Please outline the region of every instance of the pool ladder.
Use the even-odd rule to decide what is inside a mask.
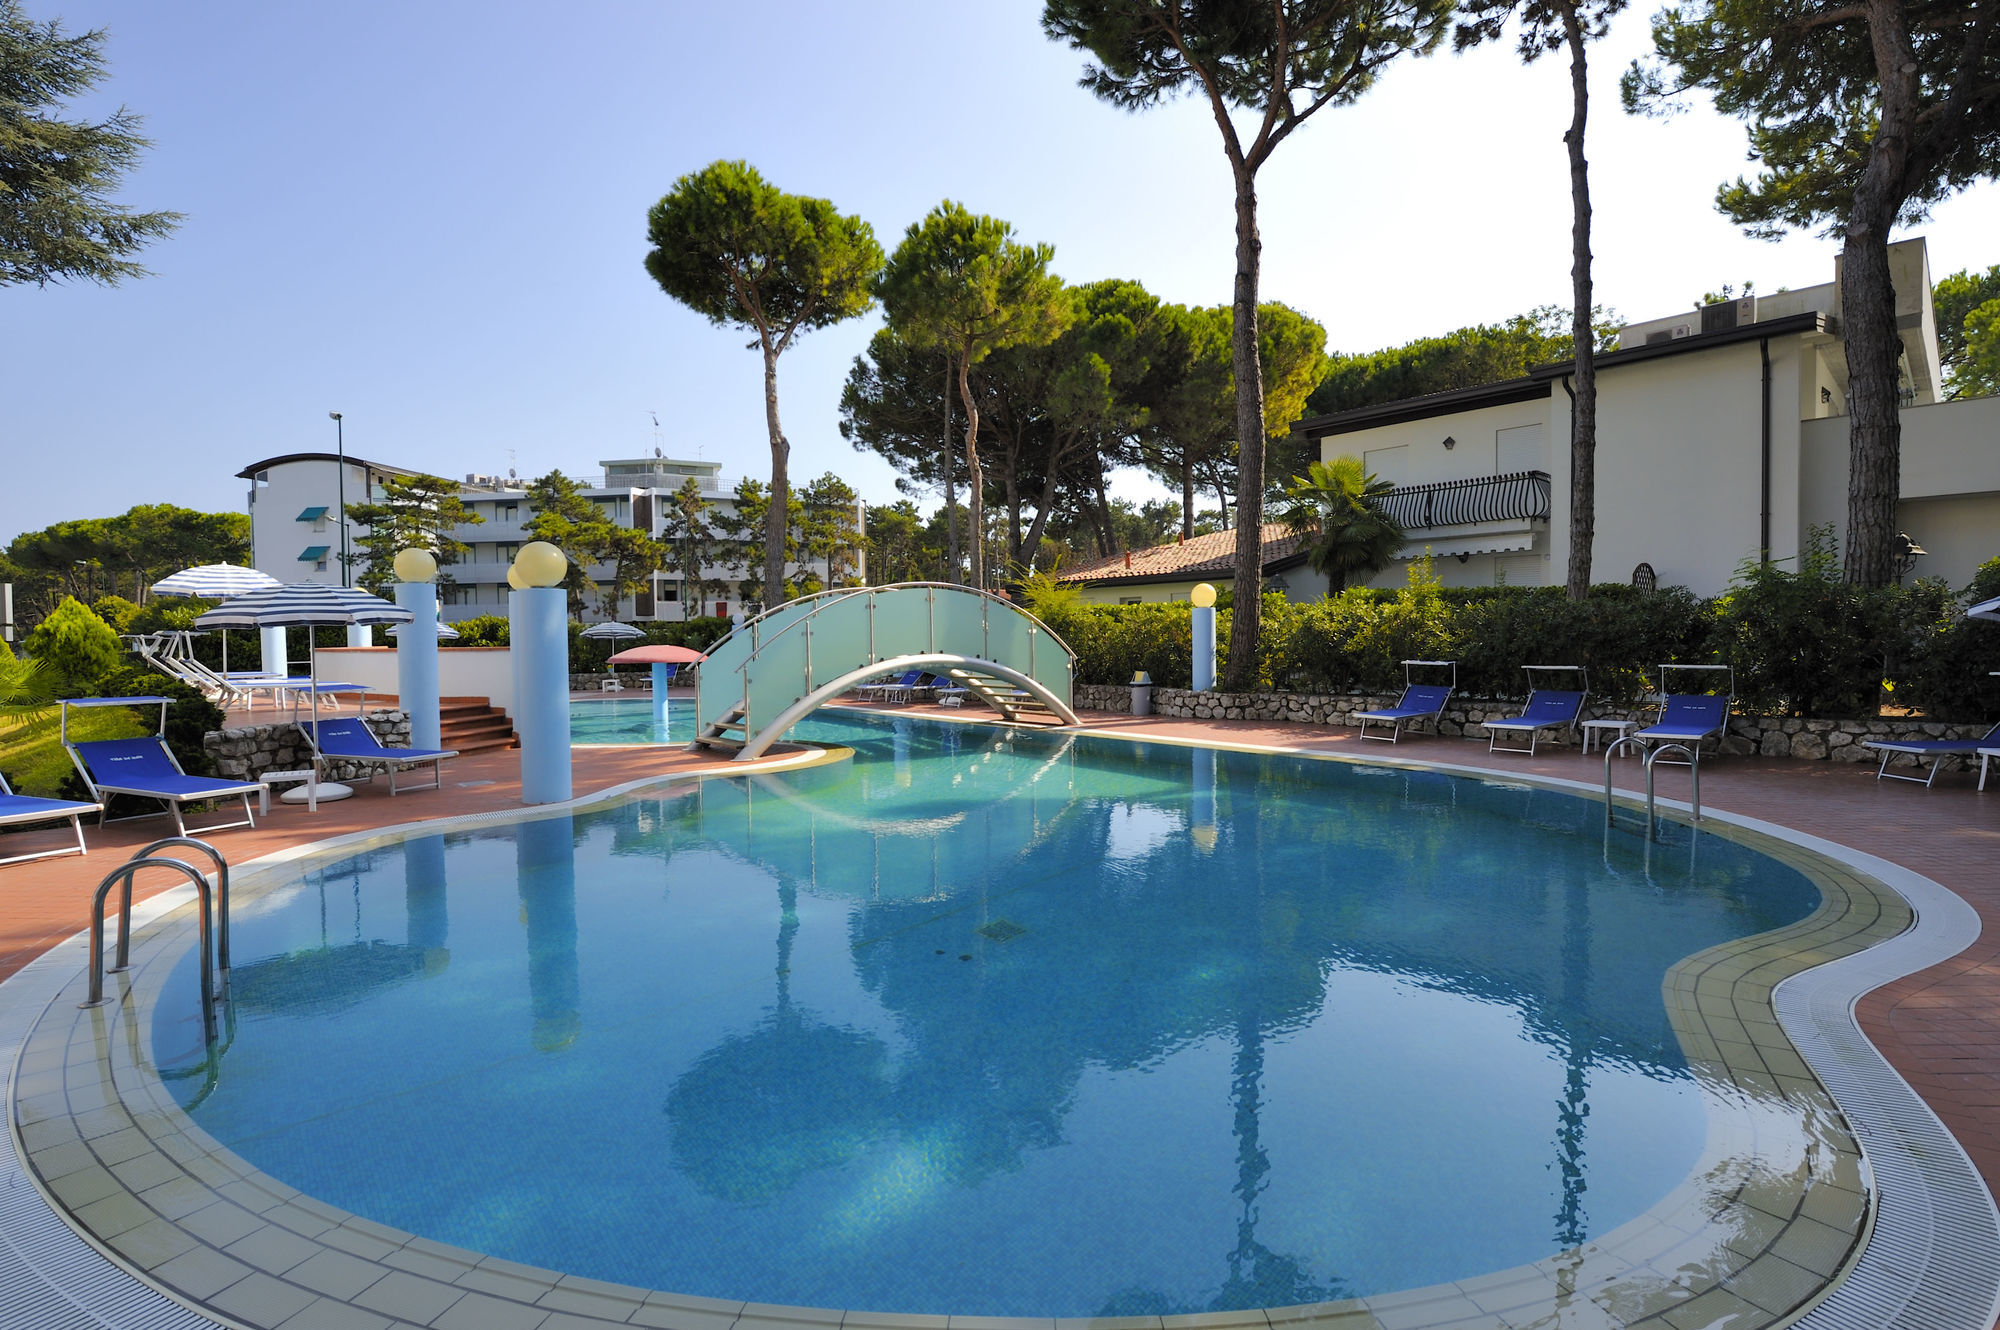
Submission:
[[[216,1005],[218,994],[226,998],[229,968],[229,868],[226,858],[206,841],[183,836],[160,839],[138,850],[129,860],[106,876],[95,891],[89,924],[90,950],[88,1000],[79,1005],[86,1008],[104,1005],[104,953],[105,907],[112,886],[122,884],[116,962],[109,972],[116,973],[129,970],[133,881],[138,873],[151,867],[181,872],[197,890],[199,909],[199,980],[205,1045],[212,1045],[217,1038]],[[206,855],[215,867],[214,898],[208,877],[186,861],[161,852],[171,848],[195,849]]]
[[[1656,837],[1658,822],[1656,807],[1656,764],[1668,753],[1677,752],[1685,756],[1691,779],[1690,801],[1693,821],[1698,824],[1702,819],[1699,785],[1698,755],[1684,743],[1670,743],[1648,750],[1637,736],[1625,736],[1616,740],[1604,750],[1604,797],[1607,828],[1613,826],[1615,817],[1612,759],[1619,749],[1628,744],[1639,746],[1645,772],[1645,826],[1648,839]]]

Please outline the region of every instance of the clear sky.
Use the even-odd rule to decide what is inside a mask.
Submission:
[[[669,454],[722,460],[726,475],[768,474],[758,355],[663,296],[642,271],[645,212],[681,175],[722,157],[746,158],[783,189],[823,196],[871,221],[886,248],[942,197],[1012,221],[1024,239],[1052,243],[1066,279],[1133,278],[1173,302],[1226,303],[1233,269],[1229,178],[1207,110],[1192,102],[1127,116],[1075,87],[1082,57],[1043,38],[1030,0],[736,0],[728,5],[600,0],[560,6],[491,0],[275,5],[258,0],[26,0],[31,16],[109,29],[110,77],[84,111],[124,104],[143,114],[155,144],[123,193],[133,206],[186,212],[185,226],[145,256],[156,276],[117,287],[0,288],[0,541],[60,518],[106,515],[149,500],[242,510],[241,468],[258,457],[334,446],[329,410],[340,410],[356,456],[442,473],[594,471],[599,458],[647,453],[657,440]],[[1281,147],[1261,177],[1265,293],[1323,321],[1334,349],[1366,350],[1568,299],[1567,74],[1560,60],[1524,68],[1507,46],[1396,67],[1359,105],[1324,112]],[[1645,45],[1649,6],[1637,7],[1594,49],[1592,153],[1599,294],[1629,320],[1671,314],[1724,282],[1800,286],[1831,280],[1835,243],[1809,235],[1775,243],[1746,239],[1712,209],[1716,183],[1744,169],[1744,132],[1700,105],[1670,122],[1627,118],[1616,106],[1616,76]],[[836,470],[875,502],[895,498],[890,469],[839,438],[836,403],[847,368],[880,320],[875,315],[807,337],[780,362],[780,398],[797,478]],[[2000,262],[2000,188],[1988,185],[1948,203],[1925,226],[1934,274]]]

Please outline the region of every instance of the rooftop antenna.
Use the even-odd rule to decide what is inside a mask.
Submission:
[[[509,464],[508,475],[509,479],[517,479],[516,467],[517,463],[517,450],[511,448],[507,450],[510,466]]]

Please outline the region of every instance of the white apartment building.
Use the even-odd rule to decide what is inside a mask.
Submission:
[[[1845,353],[1840,331],[1840,275],[1811,288],[1752,296],[1624,327],[1616,351],[1599,356],[1594,581],[1624,581],[1648,564],[1659,582],[1711,596],[1726,588],[1740,563],[1767,548],[1773,560],[1795,560],[1815,525],[1830,524],[1844,540],[1848,463]],[[1403,559],[1374,579],[1375,586],[1402,586],[1409,561],[1429,552],[1446,585],[1561,584],[1569,557],[1569,438],[1573,364],[1540,367],[1524,378],[1302,420],[1293,428],[1319,443],[1322,459],[1351,454],[1397,488],[1385,502],[1410,533]],[[1928,554],[1912,561],[1912,572],[1964,584],[1979,564],[2000,554],[2000,398],[1941,402],[1939,357],[1925,244],[1916,238],[1891,246],[1891,263],[1904,351],[1900,528]]]
[[[342,461],[335,453],[291,453],[252,463],[237,474],[248,481],[254,567],[282,581],[340,585]],[[446,567],[452,583],[441,587],[442,617],[449,621],[506,613],[509,567],[520,546],[534,538],[525,529],[533,514],[524,483],[512,476],[466,475],[458,497],[482,522],[457,528],[453,536],[470,547],[460,562]],[[601,459],[599,476],[574,476],[609,521],[660,537],[667,530],[674,494],[693,478],[707,503],[706,520],[735,513],[735,479],[723,477],[720,462],[667,458],[656,449],[654,457]],[[619,619],[672,621],[706,615],[726,616],[758,608],[742,596],[739,583],[753,574],[739,564],[719,563],[703,567],[705,594],[701,605],[687,605],[679,572],[656,569],[648,589],[619,602]],[[419,472],[347,456],[344,482],[347,505],[377,502],[383,479]],[[856,549],[847,563],[854,574],[866,580],[865,549]],[[597,564],[588,573],[601,589],[607,587],[614,570]],[[601,618],[595,596],[587,598],[585,620]],[[350,551],[366,528],[352,527],[346,535]],[[856,502],[856,530],[865,530],[863,505]]]

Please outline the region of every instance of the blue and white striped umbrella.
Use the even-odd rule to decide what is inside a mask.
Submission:
[[[411,622],[413,613],[364,590],[312,583],[297,583],[276,586],[232,598],[198,617],[193,624],[198,628],[237,628],[350,624],[367,625]]]
[[[152,585],[151,589],[155,594],[211,598],[229,598],[281,585],[277,579],[253,568],[224,564],[211,564],[184,569]]]
[[[436,626],[436,635],[438,640],[442,641],[459,639],[460,634],[446,622],[439,620]],[[398,624],[391,627],[387,631],[390,637],[400,639],[404,631],[404,625]]]
[[[1969,617],[1985,620],[2000,621],[2000,596],[1971,606],[1966,610]]]
[[[646,636],[644,631],[621,622],[609,621],[593,625],[583,630],[579,636],[592,640],[624,640],[641,639]]]

